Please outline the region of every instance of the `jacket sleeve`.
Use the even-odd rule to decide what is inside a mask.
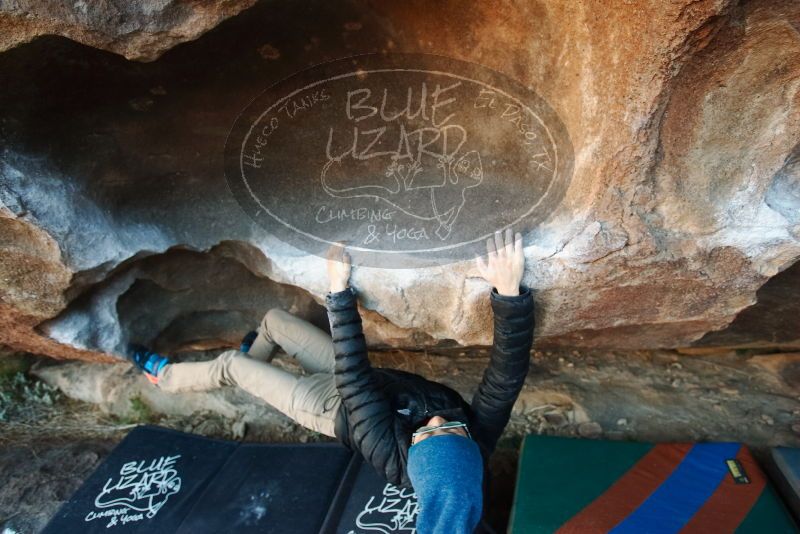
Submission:
[[[342,291],[325,295],[335,355],[335,382],[348,418],[348,426],[351,432],[348,440],[374,468],[394,484],[400,484],[403,472],[401,456],[394,433],[394,418],[388,399],[378,385],[368,357],[361,319],[357,307],[357,296],[350,287]]]
[[[524,384],[528,372],[534,327],[533,299],[529,288],[520,286],[518,296],[502,296],[493,288],[491,294],[491,303],[494,315],[494,333],[490,361],[472,401],[473,418],[472,433],[476,440],[484,444],[490,454],[493,451],[498,440],[509,420],[512,409]]]

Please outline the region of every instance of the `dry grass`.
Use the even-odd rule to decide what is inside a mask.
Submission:
[[[61,441],[89,438],[108,439],[121,438],[125,432],[136,426],[136,424],[123,424],[104,413],[94,406],[68,399],[54,388],[22,372],[18,372],[0,377],[0,446],[24,443],[56,440]]]

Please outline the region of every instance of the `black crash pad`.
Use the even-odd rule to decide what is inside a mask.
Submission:
[[[363,462],[359,456],[354,456],[343,479],[337,497],[331,507],[322,532],[324,534],[383,533],[403,533],[410,534],[414,532],[418,508],[416,497],[412,489],[405,489],[396,487],[382,479],[372,468]]]
[[[62,507],[43,531],[48,534],[136,533],[140,532],[197,534],[225,532],[250,533],[339,533],[356,534],[370,532],[412,532],[417,511],[416,500],[411,490],[401,490],[387,483],[357,456],[339,444],[311,444],[303,445],[243,443],[211,439],[152,426],[142,426],[132,431]]]

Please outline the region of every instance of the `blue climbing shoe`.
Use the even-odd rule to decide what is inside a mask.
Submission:
[[[240,345],[240,351],[244,353],[248,353],[257,336],[257,331],[249,331],[243,338]]]
[[[128,349],[128,358],[138,367],[142,370],[150,382],[157,384],[158,380],[158,374],[164,366],[170,363],[168,358],[157,353],[141,345],[131,344]]]

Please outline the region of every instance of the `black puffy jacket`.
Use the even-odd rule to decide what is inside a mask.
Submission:
[[[481,449],[485,465],[510,417],[511,411],[524,383],[529,367],[534,324],[533,300],[529,289],[521,286],[519,296],[501,296],[492,288],[491,301],[494,314],[494,335],[490,361],[470,405],[451,388],[414,374],[392,369],[372,368],[369,361],[355,292],[350,288],[325,296],[335,353],[335,382],[343,401],[336,418],[335,435],[344,445],[357,452],[392,484],[410,488],[406,467],[412,433],[434,415],[467,423],[472,436]]]

